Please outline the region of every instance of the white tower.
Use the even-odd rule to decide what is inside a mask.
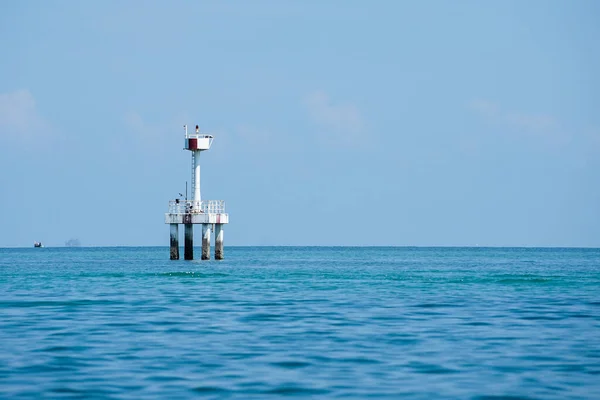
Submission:
[[[210,259],[210,243],[211,227],[215,226],[215,259],[223,259],[223,224],[228,224],[228,216],[225,212],[224,200],[202,200],[200,186],[200,152],[210,149],[213,139],[213,135],[200,134],[198,124],[194,134],[188,134],[187,125],[184,125],[185,135],[185,142],[184,149],[192,152],[192,199],[178,199],[169,201],[169,212],[165,214],[165,223],[170,224],[170,259],[175,260],[179,259],[178,224],[185,224],[184,260],[193,260],[193,224],[202,224],[202,259]]]
[[[192,209],[196,209],[200,207],[201,202],[200,179],[200,153],[205,150],[209,150],[213,140],[213,136],[211,135],[200,134],[198,125],[196,125],[195,134],[188,134],[187,125],[184,126],[185,132],[185,145],[184,149],[191,151],[192,159],[191,165],[192,167]]]

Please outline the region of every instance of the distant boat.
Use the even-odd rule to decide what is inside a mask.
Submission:
[[[43,242],[40,242],[34,241],[34,247],[39,248],[40,248],[44,247],[42,243]]]

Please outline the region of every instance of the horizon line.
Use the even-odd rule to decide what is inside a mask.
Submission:
[[[474,248],[488,248],[501,249],[505,248],[522,249],[600,249],[600,247],[588,246],[555,246],[515,245],[424,245],[229,245],[228,248],[241,247],[283,247],[290,248],[295,247],[340,248]],[[66,246],[45,246],[42,248],[50,248],[54,249],[59,248],[140,248],[169,248],[169,245],[96,245]],[[21,249],[36,248],[32,246],[0,246],[0,249]],[[200,246],[193,246],[199,248]]]

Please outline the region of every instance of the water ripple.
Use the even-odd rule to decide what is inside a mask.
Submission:
[[[380,399],[414,398],[517,399],[600,399],[600,294],[600,249],[366,248],[228,248],[226,261],[169,262],[167,248],[48,249],[44,252],[21,249],[0,249],[0,398],[228,398],[261,399],[269,397]]]

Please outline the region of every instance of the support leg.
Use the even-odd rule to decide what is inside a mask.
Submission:
[[[178,224],[170,224],[170,260],[179,260],[179,241]]]
[[[215,227],[215,259],[217,260],[221,260],[224,258],[223,245],[223,224],[216,224]]]
[[[184,235],[185,233],[184,246],[184,259],[187,260],[193,260],[193,224],[184,224],[185,228]]]
[[[202,260],[209,260],[210,258],[210,242],[211,228],[211,224],[202,224]]]

